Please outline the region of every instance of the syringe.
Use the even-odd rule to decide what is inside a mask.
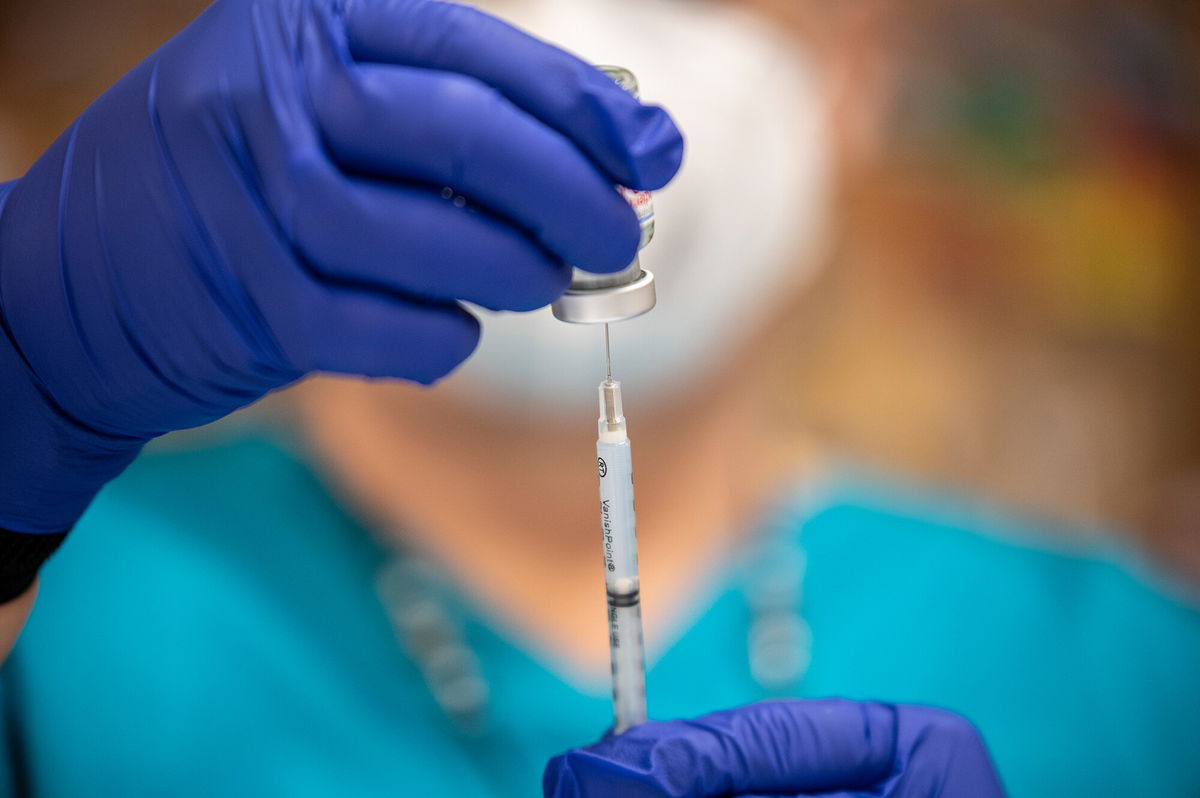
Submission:
[[[606,588],[608,609],[615,730],[618,734],[646,720],[644,648],[642,627],[630,442],[628,438],[619,382],[613,379],[608,324],[604,324],[607,376],[599,386],[600,413],[597,451]]]
[[[568,290],[551,305],[554,315],[562,321],[580,324],[604,324],[606,379],[599,385],[600,411],[597,451],[612,675],[615,728],[617,734],[646,720],[645,672],[630,448],[622,406],[620,383],[613,379],[609,323],[630,319],[650,311],[657,304],[654,274],[643,269],[637,255],[625,270],[611,274],[596,274],[576,269]],[[651,194],[617,187],[636,212],[641,232],[639,251],[652,240],[655,226]],[[621,86],[637,96],[638,88],[635,76],[622,67],[600,67]]]

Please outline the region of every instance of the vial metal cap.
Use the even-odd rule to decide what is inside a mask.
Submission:
[[[639,264],[637,277],[632,282],[599,289],[578,289],[571,287],[551,305],[553,315],[561,321],[582,324],[610,323],[629,319],[644,314],[656,305],[656,294],[653,272],[641,270]]]

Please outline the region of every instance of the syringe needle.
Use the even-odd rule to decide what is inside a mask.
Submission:
[[[604,335],[607,376],[607,380],[611,381],[613,374],[610,342],[609,323],[604,323]]]

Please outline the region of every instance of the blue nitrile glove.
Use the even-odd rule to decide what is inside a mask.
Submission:
[[[933,708],[827,699],[766,702],[690,720],[647,723],[588,747],[552,758],[544,775],[545,798],[651,798],[797,798],[804,795],[837,798],[1003,798],[1004,792],[982,741],[970,723],[956,714]]]
[[[636,218],[613,184],[653,190],[667,184],[680,166],[683,140],[664,110],[639,104],[601,71],[465,5],[417,0],[221,0],[98,99],[0,200],[0,528],[19,533],[60,533],[73,524],[101,485],[125,468],[145,441],[164,432],[210,422],[314,370],[434,382],[470,355],[480,330],[459,299],[494,309],[529,310],[552,302],[570,281],[568,263],[599,272],[621,270],[633,259],[640,235]]]

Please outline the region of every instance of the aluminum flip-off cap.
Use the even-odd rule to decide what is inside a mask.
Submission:
[[[654,308],[657,300],[653,273],[643,270],[637,263],[637,275],[632,282],[600,288],[576,287],[574,283],[551,307],[554,316],[562,321],[580,324],[592,324],[609,323],[630,319],[643,314]]]

